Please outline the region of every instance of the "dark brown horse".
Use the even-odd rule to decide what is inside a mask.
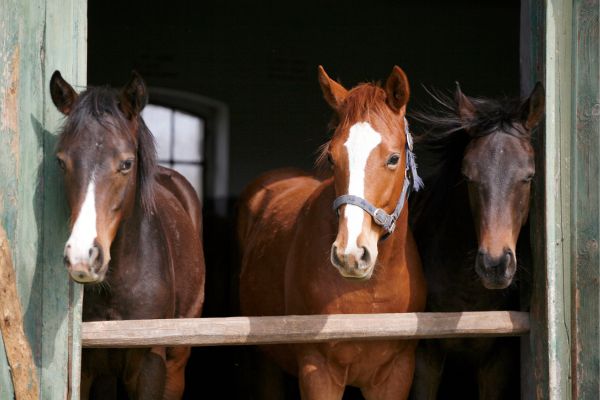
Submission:
[[[134,73],[129,83],[120,91],[104,87],[89,89],[79,94],[55,71],[50,83],[51,95],[55,105],[67,118],[58,142],[57,155],[58,163],[63,170],[67,197],[71,212],[71,234],[65,246],[64,261],[71,278],[77,282],[85,284],[83,311],[83,321],[193,317],[200,317],[204,296],[204,259],[201,237],[201,206],[193,187],[175,171],[157,166],[154,141],[140,114],[147,101],[146,87],[140,76]],[[184,370],[191,350],[186,347],[171,348],[156,347],[148,349],[130,349],[118,350],[84,349],[82,363],[81,397],[115,398],[117,379],[121,381],[131,399],[180,399],[184,389]]]
[[[408,224],[408,210],[404,201],[413,184],[414,163],[407,141],[409,137],[405,117],[409,93],[408,81],[403,71],[395,66],[383,89],[375,84],[362,84],[348,91],[319,68],[319,80],[325,99],[336,113],[336,127],[330,142],[325,146],[322,159],[328,159],[332,170],[329,179],[321,180],[297,170],[279,170],[267,173],[249,185],[241,196],[238,231],[242,249],[241,305],[244,315],[263,315],[360,313],[410,312],[423,311],[426,291],[418,254]],[[359,386],[367,399],[402,399],[407,397],[413,376],[416,341],[385,340],[381,341],[358,341],[264,347],[266,351],[286,370],[298,375],[302,397],[306,399],[340,399],[346,385]]]
[[[416,114],[429,130],[417,140],[417,151],[425,178],[426,190],[413,197],[411,204],[411,223],[422,259],[428,286],[427,310],[434,312],[519,310],[519,291],[514,283],[518,256],[525,270],[530,265],[529,231],[521,228],[526,224],[529,208],[531,183],[535,170],[531,132],[541,119],[544,111],[544,89],[539,83],[525,101],[501,101],[466,97],[457,86],[455,99],[435,96],[442,110],[432,114]],[[518,340],[512,339],[475,339],[425,340],[419,346],[413,394],[414,399],[436,399],[446,360],[453,360],[471,368],[477,379],[480,399],[507,399],[519,394],[518,374],[519,368]],[[461,383],[463,390],[461,398],[465,398],[466,380]],[[468,372],[461,371],[464,378]]]

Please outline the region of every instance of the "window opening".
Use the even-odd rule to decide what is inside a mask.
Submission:
[[[192,185],[201,199],[204,193],[204,180],[205,158],[204,154],[205,128],[205,122],[203,118],[171,108],[157,105],[149,104],[144,110],[142,115],[147,125],[155,137],[159,164],[173,169],[182,174]]]

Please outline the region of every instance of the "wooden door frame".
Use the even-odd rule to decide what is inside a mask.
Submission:
[[[532,214],[534,251],[533,292],[531,307],[531,334],[524,339],[529,346],[525,360],[524,398],[554,399],[593,398],[598,392],[600,269],[598,238],[600,227],[600,98],[598,0],[522,0],[531,29],[522,35],[522,89],[528,91],[535,80],[544,81],[547,95],[546,121],[537,140],[538,160]],[[15,126],[0,127],[19,139],[12,152],[0,149],[1,154],[17,166],[16,176],[0,170],[0,185],[6,191],[3,204],[7,205],[7,193],[14,198],[17,205],[14,209],[5,208],[1,217],[7,224],[13,247],[22,303],[30,307],[26,329],[33,346],[40,373],[42,398],[79,398],[81,288],[68,280],[60,260],[66,232],[66,215],[59,171],[54,162],[54,144],[61,119],[51,102],[47,87],[51,73],[58,68],[69,81],[85,87],[87,52],[87,3],[74,0],[37,0],[30,2],[6,0],[11,12],[0,18],[6,24],[5,54],[12,54],[10,69],[18,72],[15,83],[19,117]],[[0,384],[7,377],[6,363],[0,364]],[[23,240],[31,234],[36,241],[33,257],[31,244]],[[32,221],[42,222],[38,228],[31,227]]]
[[[599,358],[600,338],[600,254],[598,248],[600,225],[600,135],[599,0],[522,0],[521,61],[522,91],[527,92],[536,80],[544,81],[546,90],[546,122],[537,139],[538,171],[535,189],[532,212],[532,240],[534,251],[533,294],[531,304],[531,332],[524,348],[523,360],[524,370],[523,398],[558,399],[598,398],[600,372]]]

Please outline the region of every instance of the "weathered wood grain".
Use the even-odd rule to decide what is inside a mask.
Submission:
[[[572,246],[571,262],[572,266],[571,293],[572,369],[573,382],[572,399],[597,399],[600,394],[600,261],[599,243],[600,223],[600,105],[599,14],[600,4],[598,0],[580,0],[573,3],[573,83],[572,146],[571,150],[572,174],[571,242]]]
[[[536,390],[535,399],[569,400],[571,394],[570,357],[570,316],[571,246],[570,241],[571,217],[571,120],[572,88],[571,73],[572,53],[571,49],[572,29],[572,2],[560,0],[545,1],[545,56],[546,116],[542,158],[543,172],[543,186],[535,186],[542,193],[536,194],[538,213],[543,219],[544,229],[534,239],[539,247],[535,264],[532,306],[532,341],[534,345]]]
[[[44,111],[43,118],[44,133],[43,138],[44,153],[43,176],[44,187],[43,194],[43,278],[39,289],[43,300],[42,352],[43,366],[41,374],[42,390],[42,399],[79,399],[80,358],[81,354],[79,331],[81,326],[81,310],[82,288],[69,280],[62,261],[64,247],[68,234],[67,224],[68,218],[68,210],[63,187],[62,174],[56,163],[55,148],[58,131],[63,121],[63,117],[56,109],[50,97],[49,83],[52,73],[58,69],[69,82],[73,82],[76,90],[80,91],[86,85],[87,61],[87,1],[71,0],[45,0],[44,21],[44,67],[42,71]]]
[[[151,320],[85,322],[82,329],[82,347],[145,347],[159,345],[176,346],[180,345],[203,346],[228,345],[245,345],[314,342],[357,339],[402,339],[487,336],[513,336],[529,332],[529,314],[522,312],[464,312],[454,313],[356,314],[293,316],[248,317]]]
[[[542,121],[534,133],[535,168],[536,172],[533,184],[529,218],[532,265],[533,269],[529,272],[519,268],[520,277],[519,284],[521,300],[521,310],[529,310],[531,314],[531,334],[521,337],[521,399],[534,399],[536,391],[547,393],[537,398],[547,398],[548,376],[548,355],[546,279],[546,244],[545,189],[545,125]],[[520,80],[520,93],[522,98],[528,97],[536,82],[545,82],[545,2],[541,0],[522,0],[521,4],[520,49],[521,67]]]
[[[37,400],[39,396],[39,386],[36,368],[29,343],[23,329],[23,317],[17,288],[14,268],[11,255],[10,244],[4,229],[0,223],[0,328],[11,372],[15,398],[17,400]]]
[[[25,332],[29,339],[40,378],[40,399],[65,399],[70,395],[68,385],[78,385],[80,345],[79,337],[80,319],[80,287],[70,283],[61,261],[66,232],[67,213],[62,193],[60,173],[54,158],[54,147],[56,132],[62,120],[52,104],[49,94],[48,83],[52,73],[56,68],[79,85],[85,85],[86,59],[87,2],[74,0],[2,0],[0,4],[0,222],[5,228],[11,244],[18,291],[24,313]],[[8,399],[13,397],[8,365],[1,345],[0,352],[0,399]],[[72,398],[78,398],[79,389],[71,389]]]

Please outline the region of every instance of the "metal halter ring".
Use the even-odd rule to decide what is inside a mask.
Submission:
[[[385,226],[388,221],[387,222],[387,217],[389,216],[385,211],[380,208],[377,208],[373,213],[373,217],[376,223],[381,226]]]

